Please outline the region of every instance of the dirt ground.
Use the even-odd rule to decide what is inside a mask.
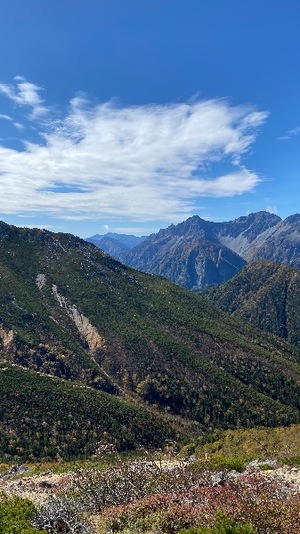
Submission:
[[[19,477],[15,479],[0,478],[0,491],[4,491],[7,495],[17,495],[24,498],[28,498],[37,504],[43,502],[48,495],[57,493],[67,489],[73,479],[73,475],[69,473],[59,474],[55,474],[50,472],[46,472],[39,475]]]

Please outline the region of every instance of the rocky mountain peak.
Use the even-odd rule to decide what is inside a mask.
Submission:
[[[143,271],[162,275],[174,282],[189,289],[199,290],[205,287],[223,282],[235,275],[246,263],[258,259],[262,259],[283,262],[294,267],[300,268],[300,214],[294,214],[283,220],[278,215],[265,211],[259,211],[225,222],[214,222],[205,220],[197,215],[192,216],[177,225],[172,224],[156,233],[152,234],[130,250],[126,250],[120,246],[110,247],[108,251],[117,259],[133,267]]]
[[[295,224],[300,223],[300,214],[298,213],[296,213],[286,218],[284,221],[285,224]]]

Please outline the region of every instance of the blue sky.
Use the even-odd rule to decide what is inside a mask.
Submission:
[[[108,231],[147,234],[196,214],[214,221],[229,220],[254,211],[267,210],[278,213],[282,218],[299,211],[300,183],[300,74],[299,61],[300,39],[300,5],[299,1],[259,0],[245,1],[235,0],[25,0],[1,0],[0,32],[0,218],[10,224],[45,227],[51,230],[71,232],[84,237]]]

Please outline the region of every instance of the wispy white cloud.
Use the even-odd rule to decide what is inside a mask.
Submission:
[[[31,118],[35,119],[47,113],[47,109],[44,105],[44,102],[40,95],[42,88],[34,84],[27,81],[24,77],[20,76],[16,76],[14,79],[15,84],[0,83],[0,92],[12,101],[20,106],[28,106],[32,109],[30,114]]]
[[[280,137],[278,137],[278,140],[288,140],[292,137],[300,133],[300,126],[298,126],[292,129],[287,131],[286,134]]]
[[[19,130],[23,130],[25,128],[24,125],[18,122],[13,122],[13,125]]]
[[[44,144],[25,141],[25,150],[19,151],[0,146],[0,192],[2,213],[41,213],[65,219],[98,219],[146,221],[162,220],[175,222],[193,213],[198,197],[210,196],[215,197],[239,195],[254,189],[260,180],[256,174],[242,166],[243,154],[249,150],[257,135],[259,128],[267,118],[267,114],[248,107],[231,106],[226,100],[206,100],[175,104],[121,107],[109,102],[92,107],[81,95],[72,100],[67,114],[59,120],[48,120],[47,125],[37,122]],[[0,84],[0,91],[18,104],[31,106],[33,111],[43,106],[39,94],[40,88],[18,77],[16,90],[5,84]],[[213,178],[207,172],[211,164],[224,162],[231,165],[231,171]],[[36,118],[41,117],[40,113],[35,113]]]
[[[11,122],[13,122],[14,119],[10,116],[6,114],[0,114],[0,119],[5,120]]]
[[[25,126],[20,123],[15,121],[11,116],[4,114],[0,114],[0,120],[5,120],[12,123],[18,130],[23,130]]]

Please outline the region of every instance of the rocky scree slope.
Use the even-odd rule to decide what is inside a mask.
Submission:
[[[300,267],[300,214],[294,214],[279,222],[268,230],[264,232],[253,241],[252,245],[247,252],[246,257],[247,261],[260,260],[268,260],[285,263],[292,267],[299,269]]]

